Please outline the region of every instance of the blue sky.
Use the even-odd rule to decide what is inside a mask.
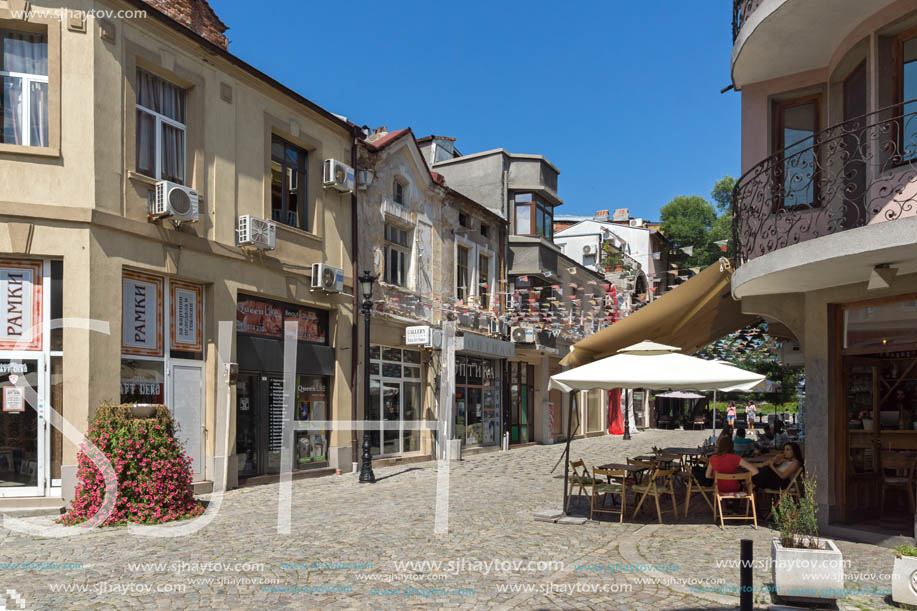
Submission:
[[[300,2],[277,0],[265,6],[226,0],[209,0],[228,27],[231,52],[324,107],[362,125],[386,125],[391,130],[410,126],[418,136],[431,133],[456,137],[459,150],[466,154],[499,147],[518,153],[543,154],[561,170],[559,192],[565,203],[557,214],[592,214],[596,209],[629,207],[634,216],[657,219],[659,208],[675,196],[696,194],[707,197],[717,178],[739,172],[740,93],[718,91],[730,82],[731,6],[726,0],[661,0],[582,2],[349,2]]]

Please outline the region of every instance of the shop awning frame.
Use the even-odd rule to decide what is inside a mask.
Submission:
[[[679,347],[684,354],[692,354],[709,343],[756,322],[759,317],[742,313],[740,302],[732,298],[731,290],[732,264],[728,259],[724,258],[627,317],[576,343],[571,351],[560,363],[566,367],[577,367],[612,355],[622,348],[644,340],[648,340]]]

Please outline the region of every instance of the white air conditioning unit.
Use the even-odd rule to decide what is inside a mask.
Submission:
[[[643,219],[639,218],[629,219],[629,226],[632,227],[643,227],[644,223]]]
[[[347,165],[334,159],[328,159],[324,161],[323,176],[323,186],[326,188],[333,188],[339,191],[346,192],[352,192],[354,189],[354,169]]]
[[[276,222],[264,219],[251,215],[241,215],[238,217],[237,236],[237,246],[251,246],[261,250],[274,250],[276,247]]]
[[[583,246],[583,254],[590,254],[594,251],[592,245],[588,244]]]
[[[510,336],[513,343],[535,343],[535,333],[533,328],[529,327],[518,326],[512,328]]]
[[[312,263],[312,270],[311,289],[319,289],[328,292],[343,292],[344,273],[343,269],[320,263]]]
[[[197,191],[185,186],[165,180],[161,180],[156,183],[154,195],[150,205],[150,215],[157,218],[170,217],[177,222],[195,222],[199,219],[198,205],[199,197]]]

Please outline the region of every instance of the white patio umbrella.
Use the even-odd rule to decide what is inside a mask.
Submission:
[[[632,389],[641,388],[652,390],[716,390],[730,388],[739,390],[753,387],[764,380],[765,376],[736,367],[677,353],[679,348],[646,341],[619,350],[615,355],[551,376],[548,388],[569,392],[576,390],[610,390],[614,388]],[[572,435],[572,402],[568,417],[568,432],[565,453],[564,511],[567,506],[570,439]]]

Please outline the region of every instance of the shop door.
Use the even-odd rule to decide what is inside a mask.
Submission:
[[[184,451],[193,461],[194,479],[199,480],[204,476],[203,453],[203,425],[202,416],[204,408],[204,371],[202,362],[172,359],[170,368],[171,390],[168,405],[179,428],[176,436],[184,445]]]
[[[43,355],[37,356],[33,353],[0,353],[0,427],[0,497],[44,496],[46,492],[47,446],[46,442],[47,424],[44,412],[46,386],[45,381],[45,361]],[[28,385],[35,391],[35,397],[27,392]]]

